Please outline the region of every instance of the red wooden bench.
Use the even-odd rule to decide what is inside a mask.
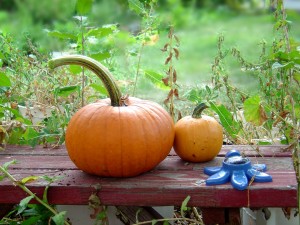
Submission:
[[[6,150],[0,152],[0,164],[16,159],[18,163],[10,166],[9,172],[18,180],[31,175],[65,176],[64,178],[51,184],[48,194],[48,199],[51,204],[76,205],[87,205],[90,195],[96,191],[103,205],[124,206],[180,206],[187,196],[191,197],[188,205],[200,207],[205,224],[217,223],[224,224],[233,219],[239,220],[239,208],[243,207],[258,208],[271,207],[292,208],[297,207],[297,183],[290,152],[284,150],[285,146],[259,146],[260,155],[252,146],[239,146],[225,145],[218,156],[212,161],[205,163],[187,163],[183,161],[172,151],[166,159],[153,170],[139,176],[130,178],[103,178],[89,175],[77,169],[69,159],[64,146],[56,149],[37,147],[33,148],[26,146],[7,146]],[[224,158],[224,154],[231,149],[237,149],[244,153],[251,158],[252,163],[263,163],[267,165],[268,169],[267,173],[273,176],[273,181],[269,183],[252,183],[246,191],[235,190],[229,183],[215,186],[206,186],[204,181],[209,177],[203,173],[203,168],[207,166],[220,166]],[[9,204],[16,204],[27,195],[23,191],[7,180],[2,180],[0,184],[0,207]],[[47,182],[41,179],[26,184],[28,188],[41,197]]]

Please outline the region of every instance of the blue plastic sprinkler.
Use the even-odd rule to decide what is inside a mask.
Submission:
[[[263,172],[267,170],[266,164],[257,164],[251,165],[249,158],[241,156],[240,152],[236,150],[231,150],[225,155],[225,159],[223,160],[222,167],[217,166],[215,167],[204,167],[204,173],[210,176],[206,181],[206,185],[217,185],[226,183],[230,181],[233,187],[239,190],[245,190],[248,186],[249,181],[253,180],[255,182],[271,182],[273,177]]]

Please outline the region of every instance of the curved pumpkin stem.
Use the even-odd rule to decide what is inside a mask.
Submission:
[[[207,108],[210,108],[204,103],[199,103],[201,104],[197,105],[192,114],[192,118],[201,118],[202,111]]]
[[[67,56],[64,56],[49,60],[48,64],[51,69],[53,69],[60,66],[73,64],[82,66],[92,71],[100,78],[108,92],[109,96],[111,100],[111,105],[114,106],[121,106],[122,104],[121,98],[122,96],[120,91],[115,81],[114,80],[112,75],[107,68],[97,61],[89,57],[81,55],[71,55]]]

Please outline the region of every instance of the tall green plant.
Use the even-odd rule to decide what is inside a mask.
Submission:
[[[214,88],[221,92],[225,92],[230,104],[229,111],[233,114],[231,118],[232,124],[234,119],[238,122],[237,125],[230,126],[230,130],[226,129],[235,142],[237,141],[234,136],[238,136],[250,142],[247,136],[245,124],[237,120],[239,109],[243,108],[243,116],[248,124],[254,129],[264,130],[271,139],[277,138],[281,138],[282,143],[294,145],[298,142],[299,133],[297,131],[299,127],[299,96],[296,91],[299,87],[299,50],[296,49],[299,44],[289,38],[289,34],[290,24],[287,20],[285,11],[282,4],[278,1],[275,16],[276,21],[274,28],[276,39],[268,47],[266,42],[261,42],[262,50],[259,54],[258,62],[250,62],[245,59],[240,51],[236,48],[224,49],[224,36],[219,36],[218,48],[219,50],[213,66],[213,80]],[[259,81],[260,93],[251,96],[235,87],[230,81],[230,77],[226,67],[225,58],[233,56],[240,63],[242,71],[252,71]],[[278,128],[278,132],[274,134],[274,128]]]
[[[111,25],[105,25],[101,27],[93,26],[91,24],[88,17],[92,9],[93,5],[93,0],[77,0],[76,3],[75,10],[77,15],[73,17],[77,25],[77,29],[73,33],[63,32],[56,30],[48,32],[48,35],[62,40],[74,49],[76,53],[86,55],[99,61],[106,61],[107,66],[111,66],[109,60],[113,53],[113,49],[107,41],[110,36],[117,32],[117,26],[113,24]],[[83,68],[79,69],[79,66],[70,66],[70,72],[75,75],[81,73],[81,83],[75,86],[80,89],[81,106],[85,105],[87,98],[85,94],[87,87],[88,86],[96,90],[106,96],[104,89],[101,84],[95,84],[89,76],[85,72]],[[60,92],[68,93],[71,89],[75,90],[74,85],[70,86],[59,87]],[[65,51],[69,51],[68,49]]]
[[[136,71],[134,76],[132,96],[136,94],[139,78],[141,76],[142,66],[141,64],[145,46],[154,45],[158,41],[159,37],[158,31],[159,21],[155,11],[157,4],[157,0],[150,0],[146,1],[138,0],[128,0],[128,5],[129,9],[139,16],[141,20],[140,23],[140,28],[136,35],[134,33],[133,37],[135,41],[133,45],[138,45],[138,50],[135,50],[134,56],[137,56],[137,61],[134,67]],[[156,84],[155,77],[155,71],[144,71],[146,78],[150,78],[149,80]]]
[[[252,143],[249,135],[249,126],[256,132],[258,132],[258,138],[261,138],[262,132],[266,133],[271,142],[275,139],[280,139],[281,143],[287,145],[286,150],[293,153],[294,164],[298,183],[298,191],[300,191],[299,185],[300,181],[299,174],[299,159],[300,153],[299,149],[300,129],[300,97],[299,93],[300,79],[300,43],[293,40],[290,36],[290,31],[292,24],[288,21],[286,11],[282,0],[272,1],[277,10],[274,13],[275,19],[274,30],[275,38],[273,42],[269,44],[265,42],[261,43],[261,49],[257,62],[250,62],[243,57],[243,53],[236,48],[224,49],[224,36],[219,36],[218,47],[218,53],[212,67],[214,88],[225,94],[230,103],[226,106],[211,103],[211,108],[220,116],[220,120],[232,142],[238,143],[242,139],[247,143]],[[245,94],[233,85],[230,81],[230,77],[226,67],[225,59],[230,56],[234,57],[239,63],[243,71],[252,71],[259,82],[259,93],[252,95]],[[242,109],[243,115],[242,120],[238,119],[238,112]],[[299,202],[298,206],[300,210]]]
[[[44,61],[48,56],[38,52],[34,45],[30,45],[32,54],[30,55],[20,49],[13,36],[5,34],[0,34],[1,43],[0,52],[1,64],[0,73],[2,81],[0,85],[0,143],[4,148],[6,143],[13,144],[25,144],[33,146],[40,144],[52,144],[56,145],[64,142],[64,131],[70,117],[70,113],[73,109],[69,107],[62,108],[61,105],[65,103],[56,98],[74,92],[74,88],[64,89],[60,89],[60,85],[69,82],[67,78],[61,74],[55,73],[50,75]],[[40,122],[35,122],[34,115],[38,110],[40,118]]]
[[[177,83],[177,72],[175,68],[174,61],[174,59],[178,60],[179,58],[179,47],[180,43],[179,38],[175,35],[173,26],[171,26],[169,31],[168,34],[168,41],[161,50],[166,53],[167,56],[165,60],[165,65],[167,66],[166,73],[166,77],[162,78],[164,85],[170,87],[170,90],[164,102],[167,106],[170,114],[173,119],[174,123],[175,122],[181,118],[181,113],[178,109],[177,112],[178,115],[176,119],[176,108],[174,102],[175,98],[179,100],[179,93]]]

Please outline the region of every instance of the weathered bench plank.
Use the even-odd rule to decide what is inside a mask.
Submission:
[[[77,169],[69,159],[66,151],[63,146],[58,149],[45,149],[39,146],[34,149],[26,146],[8,146],[6,150],[0,153],[0,164],[16,159],[18,163],[11,166],[9,171],[17,180],[32,175],[64,176],[64,178],[51,184],[48,195],[49,201],[54,204],[88,204],[88,199],[91,194],[96,192],[104,205],[143,206],[155,206],[180,205],[187,196],[191,196],[189,204],[194,206],[224,208],[255,207],[297,207],[297,184],[290,152],[283,152],[284,146],[265,146],[260,148],[260,153],[265,157],[260,157],[258,153],[249,146],[223,146],[221,153],[213,161],[205,163],[187,163],[183,161],[173,152],[159,165],[152,171],[133,178],[101,178],[87,174]],[[245,191],[234,190],[230,184],[214,186],[206,186],[204,180],[208,178],[203,172],[203,168],[207,166],[221,165],[225,153],[229,150],[235,148],[252,157],[252,163],[265,163],[268,167],[268,174],[273,175],[273,183],[254,183]],[[26,196],[23,191],[16,187],[9,181],[0,181],[0,204],[10,204],[17,203]],[[39,179],[26,185],[40,197],[43,193],[46,181]]]

